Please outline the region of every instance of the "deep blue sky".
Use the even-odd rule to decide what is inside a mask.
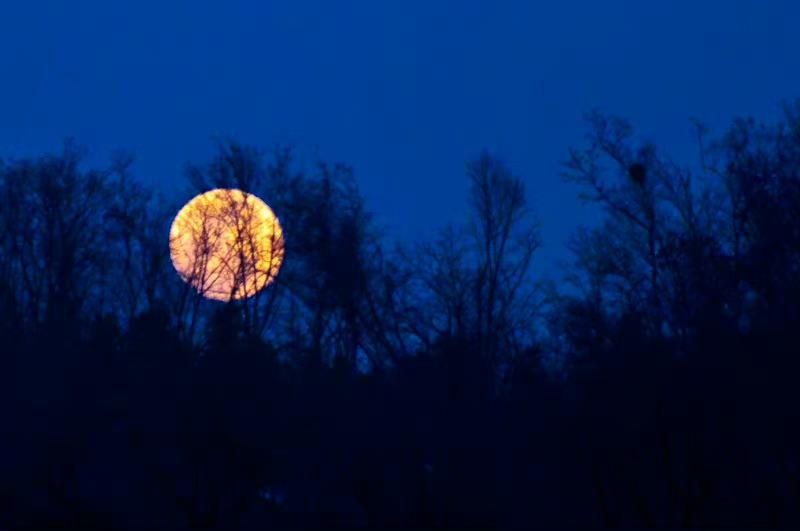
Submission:
[[[94,160],[103,161],[120,146],[137,154],[136,175],[174,195],[183,189],[183,169],[187,161],[203,162],[211,155],[214,137],[231,137],[266,147],[291,142],[307,154],[352,163],[369,206],[390,236],[426,238],[433,229],[465,218],[467,185],[463,176],[464,162],[485,147],[502,156],[525,180],[543,226],[545,244],[540,269],[553,272],[553,262],[566,256],[562,246],[573,229],[593,216],[576,198],[576,188],[561,182],[558,169],[568,147],[582,142],[582,114],[596,107],[630,118],[644,135],[681,157],[693,154],[689,118],[696,117],[719,129],[736,115],[774,116],[780,103],[800,96],[800,2],[792,0],[713,1],[526,1],[348,0],[218,1],[7,0],[0,3],[0,157],[29,155],[56,149],[67,135],[90,148]]]

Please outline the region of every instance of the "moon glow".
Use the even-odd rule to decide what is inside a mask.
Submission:
[[[170,230],[170,254],[173,265],[181,278],[204,297],[224,302],[251,297],[275,280],[283,261],[284,251],[283,232],[277,217],[267,204],[254,195],[235,189],[215,189],[194,197],[177,213]]]

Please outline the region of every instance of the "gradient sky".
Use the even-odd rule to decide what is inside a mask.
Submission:
[[[126,148],[138,156],[134,171],[143,180],[173,195],[185,191],[183,171],[187,161],[204,162],[212,155],[215,137],[230,137],[264,147],[290,142],[309,156],[352,163],[369,206],[388,235],[404,239],[426,238],[446,223],[463,221],[466,211],[465,161],[485,147],[504,158],[525,180],[542,225],[545,246],[538,268],[549,273],[566,254],[564,244],[577,225],[594,217],[576,197],[577,189],[561,181],[559,171],[569,146],[583,141],[582,115],[594,107],[630,118],[642,134],[682,159],[693,156],[690,118],[696,117],[719,130],[735,116],[775,117],[781,103],[800,96],[800,2],[792,0],[636,1],[369,0],[193,1],[24,0],[0,2],[0,157],[18,157],[56,150],[67,136],[90,148],[93,162],[104,163],[115,149]]]

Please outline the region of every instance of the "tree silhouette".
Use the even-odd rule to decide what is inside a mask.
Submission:
[[[168,228],[183,201],[171,205],[137,182],[132,156],[116,154],[106,169],[87,169],[82,149],[70,142],[56,155],[0,162],[0,490],[0,527],[10,529],[303,529],[325,527],[369,528],[688,527],[796,527],[800,522],[800,431],[796,409],[800,305],[800,107],[794,105],[770,125],[742,118],[717,138],[697,123],[698,159],[681,165],[650,143],[640,142],[630,123],[592,112],[584,146],[570,150],[563,172],[604,214],[599,224],[577,231],[571,244],[573,261],[563,280],[546,289],[530,270],[541,240],[522,179],[496,156],[484,151],[466,165],[471,215],[461,224],[411,243],[390,244],[375,226],[349,165],[319,161],[306,165],[287,147],[267,151],[223,141],[210,161],[187,170],[187,198],[211,189],[241,189],[269,201],[284,228],[283,267],[270,285],[254,294],[249,276],[274,272],[260,265],[256,242],[249,240],[250,205],[233,197],[194,221],[192,268],[182,281],[170,265]],[[228,303],[205,299],[209,279],[223,271],[231,278]],[[222,242],[221,220],[238,228],[222,260],[206,260]]]

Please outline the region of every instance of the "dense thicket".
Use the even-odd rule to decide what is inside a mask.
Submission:
[[[0,525],[9,529],[267,529],[366,527],[521,529],[540,526],[800,526],[800,427],[797,411],[800,329],[800,107],[790,107],[774,125],[739,119],[718,139],[698,126],[698,161],[680,165],[649,144],[640,143],[624,120],[591,114],[585,145],[570,152],[564,174],[606,212],[600,225],[577,232],[573,242],[574,263],[563,284],[543,285],[529,271],[541,241],[522,180],[497,158],[485,153],[469,163],[471,219],[413,243],[389,246],[373,224],[346,165],[320,163],[308,171],[286,150],[263,152],[233,143],[222,145],[210,164],[189,167],[186,196],[214,187],[238,187],[263,197],[280,217],[286,236],[286,260],[277,282],[253,298],[226,305],[202,300],[169,266],[168,224],[179,206],[157,198],[132,177],[130,158],[119,156],[108,169],[88,170],[72,143],[55,155],[0,163]]]

